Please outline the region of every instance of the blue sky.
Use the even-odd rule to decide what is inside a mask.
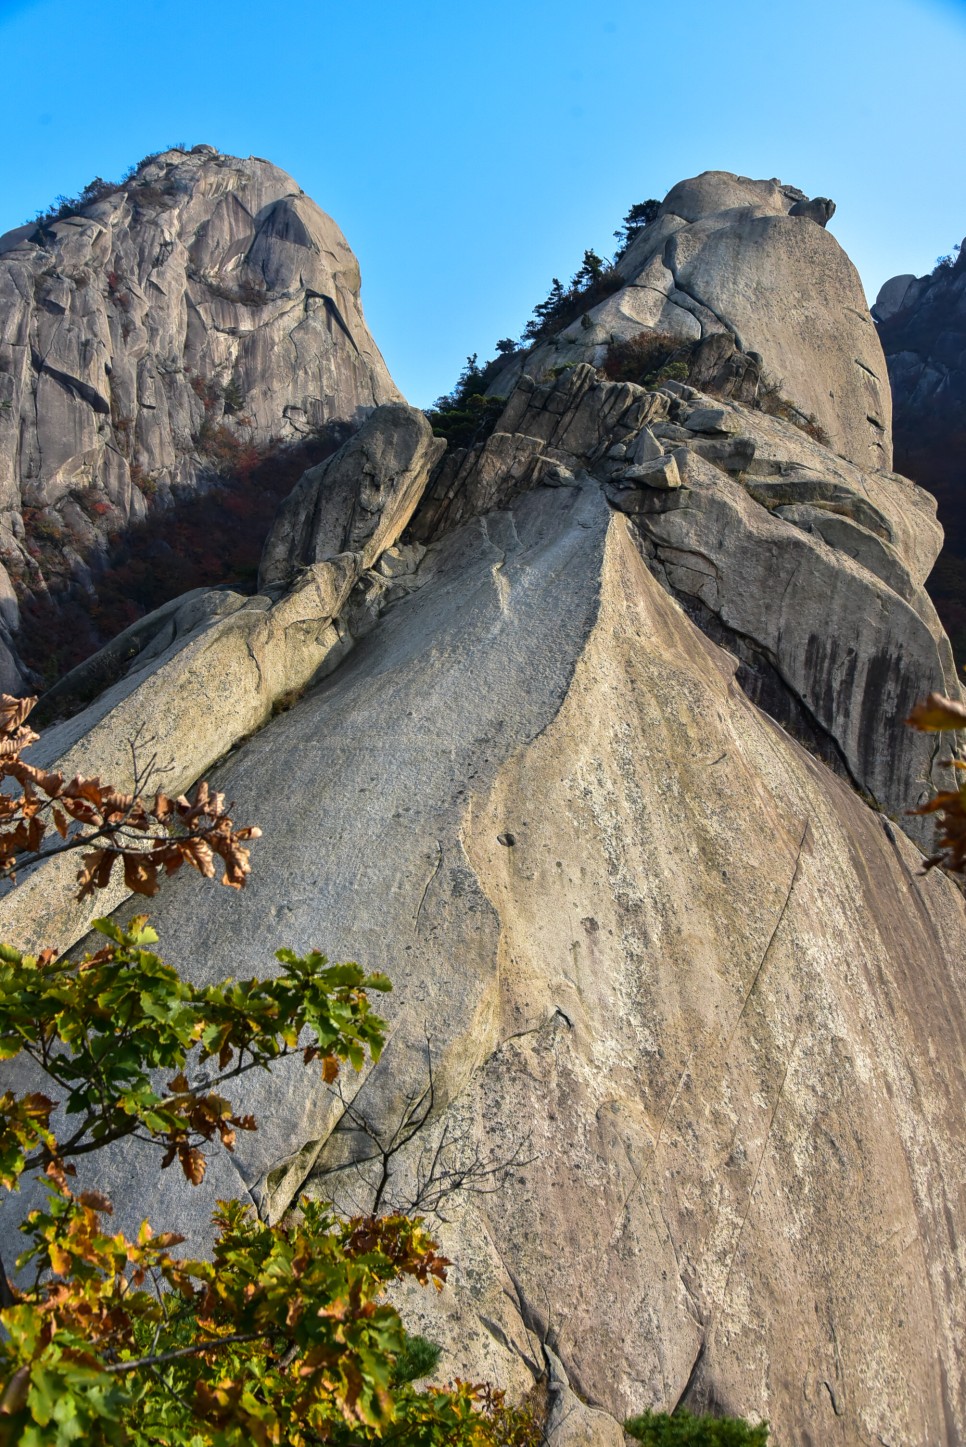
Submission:
[[[267,157],[285,169],[338,221],[361,261],[366,318],[398,384],[420,406],[450,387],[468,351],[490,356],[497,338],[518,333],[554,274],[569,278],[589,245],[604,253],[631,203],[665,193],[677,180],[711,167],[780,179],[838,202],[831,228],[856,262],[870,296],[897,271],[924,272],[966,232],[966,151],[962,120],[966,51],[966,4],[939,0],[814,0],[807,5],[786,0],[694,0],[686,6],[646,0],[517,0],[389,3],[293,0],[271,13],[261,0],[145,0],[137,7],[114,0],[0,0],[0,231],[19,224],[59,193],[74,193],[95,175],[114,178],[144,154],[177,141]]]

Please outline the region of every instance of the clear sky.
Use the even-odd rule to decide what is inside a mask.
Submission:
[[[555,274],[569,279],[589,245],[606,254],[622,215],[633,202],[663,195],[677,180],[711,168],[782,180],[837,201],[831,228],[859,268],[871,299],[884,279],[904,270],[921,274],[966,233],[966,4],[958,0],[698,0],[394,0],[290,0],[272,9],[261,0],[87,0],[0,0],[0,231],[21,223],[60,193],[73,194],[96,174],[112,180],[143,155],[176,142],[207,142],[228,153],[265,156],[288,171],[340,225],[361,261],[366,318],[400,388],[419,406],[450,388],[467,353],[488,357],[500,336],[516,336]]]

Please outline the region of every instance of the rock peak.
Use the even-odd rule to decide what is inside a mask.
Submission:
[[[94,182],[78,200],[0,238],[0,564],[0,592],[16,602],[9,574],[27,594],[66,576],[89,586],[83,558],[103,547],[105,535],[145,516],[149,501],[210,483],[236,452],[274,439],[295,441],[335,422],[354,423],[399,395],[362,317],[359,267],[340,229],[283,170],[259,158],[237,159],[203,145],[149,156],[117,187]],[[0,641],[0,687],[17,692],[23,681],[15,656]]]
[[[836,207],[828,197],[811,198],[777,180],[756,180],[722,171],[707,171],[673,186],[649,223],[641,228],[615,264],[621,286],[522,361],[516,359],[490,390],[505,390],[504,377],[546,370],[580,360],[602,365],[608,346],[651,329],[697,344],[715,336],[730,337],[741,352],[758,357],[766,380],[827,435],[835,452],[864,468],[891,468],[891,401],[884,359],[867,308],[859,275],[826,226]]]

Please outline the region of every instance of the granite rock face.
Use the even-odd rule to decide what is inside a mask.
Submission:
[[[943,541],[930,496],[896,474],[860,470],[789,423],[677,384],[654,391],[601,380],[589,365],[579,365],[540,385],[525,377],[512,394],[494,432],[482,447],[443,457],[414,520],[413,531],[425,543],[458,521],[504,503],[535,481],[563,486],[586,468],[604,484],[611,505],[634,519],[635,531],[654,571],[701,627],[741,659],[739,677],[751,696],[892,814],[919,801],[930,779],[938,783],[934,741],[894,727],[920,695],[934,687],[958,691],[953,654],[923,585]]]
[[[497,376],[489,390],[499,396],[524,368],[532,375],[578,360],[601,365],[608,345],[647,330],[666,332],[692,343],[721,334],[732,339],[740,353],[752,356],[791,402],[825,431],[835,452],[866,469],[891,468],[891,400],[885,364],[856,270],[825,226],[835,207],[826,197],[808,201],[800,191],[775,181],[755,181],[723,172],[708,172],[672,187],[653,222],[644,227],[617,263],[622,287],[522,360],[515,360]]]
[[[0,238],[0,561],[29,590],[42,592],[51,575],[70,576],[110,532],[145,515],[147,497],[165,498],[216,476],[221,455],[236,445],[296,439],[333,422],[356,424],[376,406],[399,396],[361,315],[359,267],[337,225],[283,172],[264,160],[232,158],[204,146],[153,157],[119,190],[62,221],[23,227]],[[16,633],[16,600],[4,570],[0,576],[0,606],[8,640]],[[0,654],[0,684],[17,685],[17,659]]]
[[[115,1199],[117,1227],[135,1227],[146,1210],[204,1251],[215,1199],[244,1195],[275,1220],[306,1190],[353,1212],[373,1203],[371,1134],[390,1136],[431,1079],[432,1111],[394,1165],[383,1204],[407,1207],[432,1161],[470,1177],[433,1222],[455,1267],[444,1293],[401,1292],[408,1321],[444,1346],[443,1376],[488,1379],[521,1395],[540,1377],[548,1388],[550,1447],[617,1447],[625,1415],[680,1404],[770,1420],[775,1442],[805,1447],[876,1442],[955,1447],[966,1415],[966,1127],[963,1119],[966,915],[962,893],[940,872],[920,873],[927,830],[903,812],[942,777],[934,742],[901,724],[917,695],[957,689],[949,645],[922,586],[943,541],[932,499],[902,476],[840,455],[782,418],[676,381],[648,390],[577,364],[552,379],[520,378],[487,440],[441,457],[422,416],[396,403],[378,407],[339,453],[299,483],[266,547],[258,596],[202,589],[127,630],[71,687],[107,686],[86,708],[47,732],[39,761],[127,782],[127,740],[144,724],[175,788],[206,773],[263,832],[241,897],[178,875],[151,904],[166,956],[198,980],[266,972],[279,945],[353,959],[391,975],[389,1043],[377,1067],[344,1080],[345,1101],[296,1060],[245,1080],[231,1098],[260,1121],[193,1191],[140,1143],[97,1160],[97,1184]],[[711,173],[670,193],[678,210],[653,222],[670,236],[734,209],[830,237],[789,190]],[[78,942],[94,911],[71,902],[69,873],[46,865],[0,901],[0,935],[24,947]],[[707,352],[709,374],[751,378],[731,337]],[[120,893],[95,905],[136,912]]]
[[[197,594],[139,625],[127,676],[45,739],[46,758],[123,779],[125,741],[141,722],[162,719],[179,787],[228,753],[214,780],[263,831],[249,888],[232,900],[180,876],[164,887],[151,912],[172,961],[203,979],[265,970],[280,943],[387,969],[391,1039],[379,1066],[346,1086],[371,1130],[390,1134],[432,1068],[434,1110],[408,1150],[396,1158],[387,1204],[404,1204],[441,1140],[450,1163],[478,1158],[498,1168],[498,1190],[447,1200],[440,1238],[457,1266],[442,1299],[402,1293],[409,1321],[445,1346],[445,1373],[489,1378],[517,1393],[548,1377],[554,1446],[613,1447],[625,1414],[682,1403],[771,1420],[776,1440],[800,1445],[898,1439],[915,1447],[955,1443],[966,1402],[964,1208],[952,1185],[966,1169],[962,1078],[966,917],[961,894],[938,872],[922,879],[915,844],[856,790],[900,816],[933,767],[933,749],[900,725],[912,695],[955,685],[944,637],[921,586],[941,541],[930,500],[904,478],[859,470],[785,422],[676,384],[651,392],[576,367],[546,385],[523,379],[486,444],[437,462],[423,424],[400,407],[382,408],[329,465],[337,486],[304,486],[280,534],[312,545],[267,550],[268,594]],[[307,1189],[356,1210],[371,1198],[369,1150],[339,1099],[315,1075],[289,1063],[243,1090],[260,1125],[192,1191],[137,1144],[97,1165],[128,1226],[145,1206],[203,1248],[213,1199],[246,1192],[273,1219]],[[49,865],[1,902],[0,933],[23,945],[79,939],[88,921]],[[352,532],[376,480],[395,521]],[[314,680],[304,696],[275,717],[273,703]],[[401,544],[396,523],[423,491]]]
[[[306,472],[280,510],[266,543],[259,574],[262,587],[290,583],[299,569],[343,552],[358,554],[363,568],[372,567],[404,530],[425,488],[431,468],[445,449],[444,441],[434,438],[425,414],[401,402],[376,409],[354,438],[333,457]]]

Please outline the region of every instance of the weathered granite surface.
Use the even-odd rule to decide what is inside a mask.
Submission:
[[[232,158],[202,146],[163,153],[144,164],[120,190],[61,222],[25,226],[0,238],[0,610],[6,630],[5,651],[0,650],[0,687],[17,688],[21,669],[9,646],[17,628],[17,603],[7,579],[10,569],[29,590],[42,591],[53,574],[71,576],[112,531],[145,515],[147,497],[163,501],[214,476],[226,445],[295,439],[332,422],[358,423],[376,406],[399,397],[362,316],[358,265],[338,226],[282,171],[265,160]]]
[[[885,363],[856,270],[825,225],[833,205],[822,197],[811,203],[794,187],[712,171],[675,185],[665,198],[654,221],[643,228],[616,265],[624,284],[612,295],[524,357],[515,357],[492,381],[490,392],[504,395],[523,370],[534,376],[576,360],[601,364],[609,344],[647,330],[665,332],[695,342],[721,333],[732,338],[742,353],[754,355],[787,398],[825,430],[835,452],[867,469],[891,468],[891,398]]]
[[[343,1082],[347,1101],[376,1134],[390,1132],[433,1073],[432,1111],[394,1167],[384,1203],[405,1205],[441,1143],[445,1161],[491,1163],[486,1193],[464,1189],[446,1201],[438,1232],[455,1269],[443,1295],[403,1292],[408,1319],[444,1346],[441,1375],[489,1379],[520,1394],[540,1375],[549,1383],[551,1447],[617,1447],[625,1414],[679,1404],[768,1419],[782,1447],[883,1443],[955,1447],[966,1415],[966,1128],[963,1124],[966,912],[962,893],[938,870],[924,877],[907,809],[939,777],[935,743],[902,727],[913,697],[957,687],[948,643],[922,586],[943,540],[931,499],[902,476],[844,457],[783,420],[676,382],[654,390],[604,380],[582,363],[547,381],[521,378],[487,442],[440,458],[421,417],[399,404],[377,409],[357,437],[296,488],[267,547],[259,596],[200,591],[135,626],[92,668],[125,670],[87,709],[48,732],[42,758],[126,782],[127,740],[143,724],[177,787],[210,770],[243,821],[261,825],[250,886],[237,897],[181,875],[167,882],[151,908],[166,956],[198,980],[270,971],[276,947],[319,948],[390,973],[390,1040],[378,1067]],[[123,1228],[149,1213],[203,1251],[215,1198],[245,1193],[274,1219],[308,1190],[352,1211],[372,1202],[369,1144],[319,1074],[291,1060],[234,1092],[261,1124],[193,1190],[138,1143],[96,1162]],[[91,916],[70,903],[68,874],[45,866],[0,902],[0,934],[24,945],[78,941]],[[736,179],[711,173],[677,190],[667,235],[721,212]],[[748,182],[741,207],[825,235],[813,217],[768,211],[805,198]]]
[[[423,586],[393,608],[329,678],[242,746],[216,778],[244,816],[263,825],[251,886],[237,899],[178,878],[157,899],[152,914],[173,962],[202,978],[267,969],[280,942],[388,969],[392,1040],[377,1070],[349,1090],[374,1125],[392,1124],[433,1060],[437,1103],[432,1124],[399,1167],[398,1190],[446,1124],[455,1140],[518,1162],[496,1194],[453,1201],[441,1239],[458,1268],[439,1308],[422,1298],[413,1318],[446,1344],[445,1368],[525,1388],[548,1345],[581,1395],[614,1416],[681,1398],[771,1419],[778,1442],[851,1443],[876,1434],[916,1446],[956,1442],[963,1406],[964,1269],[959,1181],[966,1164],[962,1111],[963,897],[938,873],[921,880],[915,846],[754,706],[735,682],[736,661],[698,631],[644,563],[630,523],[588,478],[575,487],[538,488],[433,544],[420,569]],[[248,1190],[274,1216],[304,1188],[358,1202],[366,1181],[347,1168],[355,1137],[337,1131],[342,1108],[314,1074],[295,1066],[248,1083],[244,1100],[262,1126],[193,1193],[138,1147],[99,1167],[99,1178],[132,1217],[145,1208],[202,1240],[215,1195]]]

